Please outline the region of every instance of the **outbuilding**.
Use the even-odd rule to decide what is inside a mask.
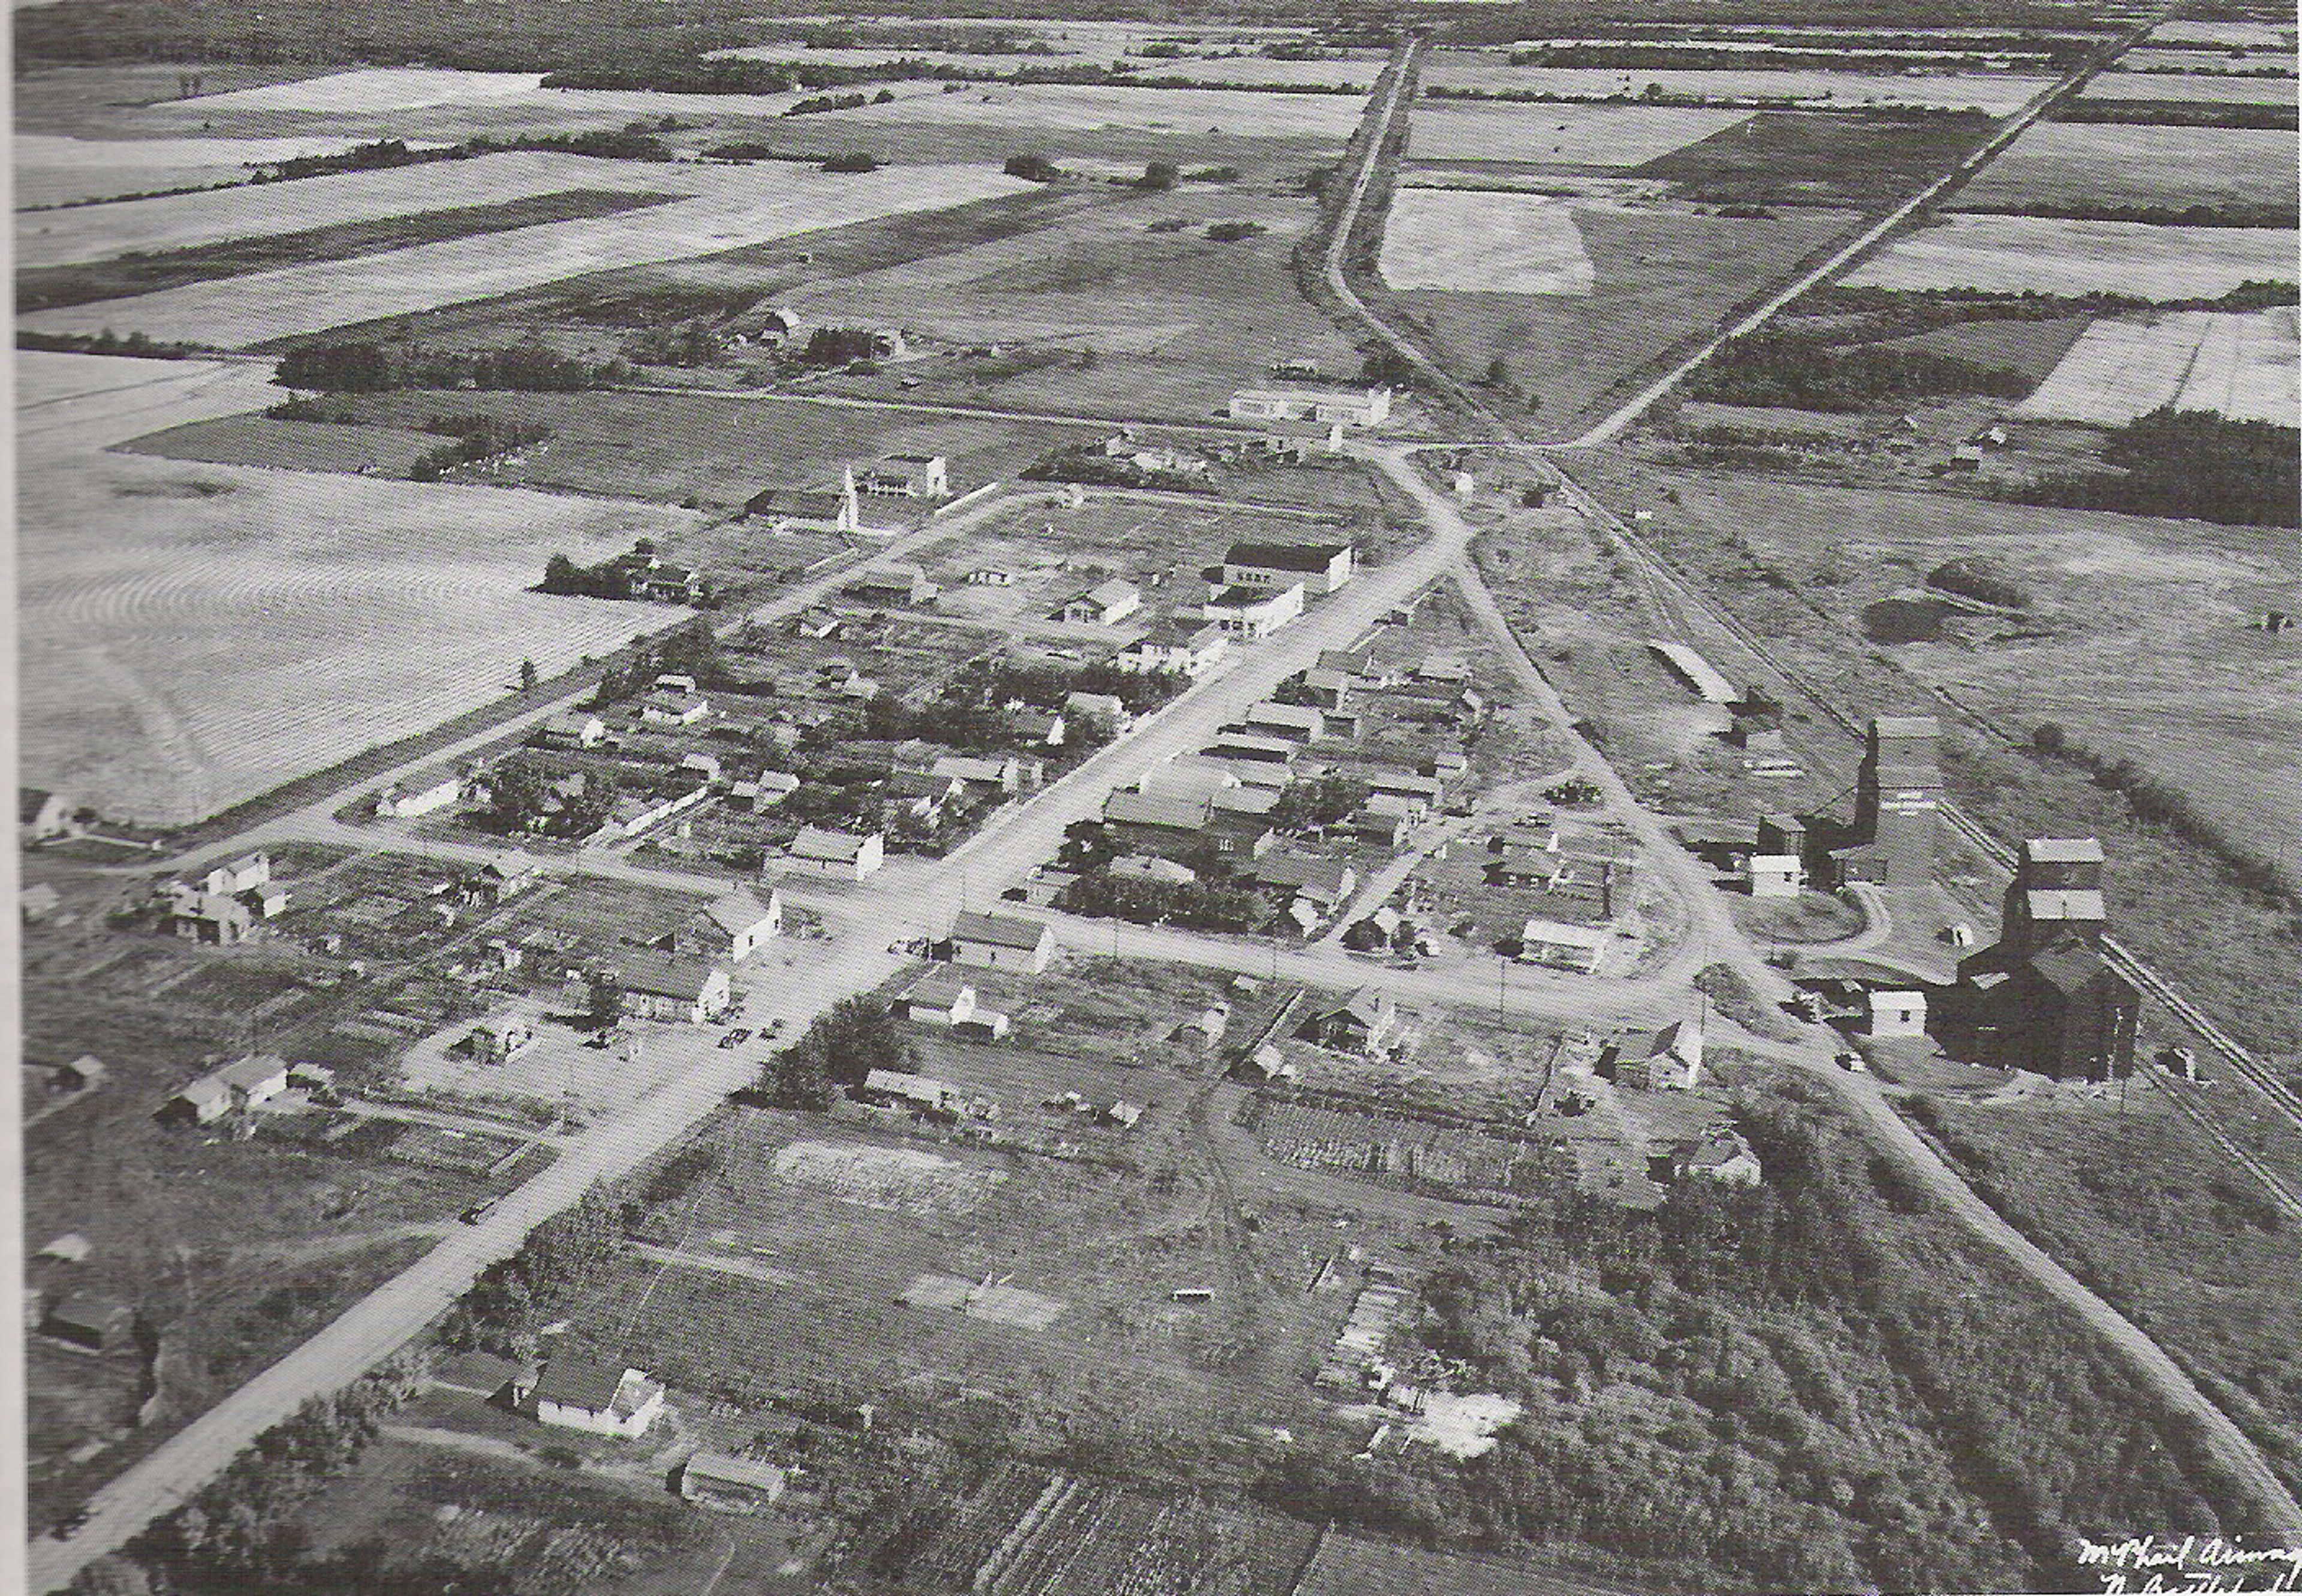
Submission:
[[[997,913],[963,912],[956,918],[950,937],[954,962],[969,967],[1022,970],[1035,974],[1045,971],[1056,948],[1054,928],[1046,922],[1021,916]]]

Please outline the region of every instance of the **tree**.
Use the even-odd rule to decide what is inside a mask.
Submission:
[[[1059,180],[1063,174],[1061,169],[1046,157],[1032,154],[1015,154],[1007,157],[1003,169],[1005,174],[1031,181],[1051,183]]]
[[[1159,161],[1154,161],[1147,164],[1143,173],[1135,182],[1134,187],[1147,191],[1163,192],[1174,189],[1180,181],[1180,170],[1174,164]]]
[[[532,659],[523,659],[519,669],[519,682],[522,692],[533,690],[538,684],[540,677],[538,668]]]
[[[563,552],[555,552],[547,559],[542,589],[546,593],[566,595],[576,594],[582,591],[581,569],[572,559]]]

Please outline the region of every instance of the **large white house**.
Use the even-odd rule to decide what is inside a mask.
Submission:
[[[1374,427],[1390,418],[1393,395],[1390,387],[1349,389],[1289,385],[1238,390],[1230,397],[1229,416],[1237,420],[1311,422]]]
[[[554,1358],[540,1377],[533,1390],[536,1417],[543,1424],[599,1434],[631,1438],[643,1436],[665,1409],[666,1388],[637,1369],[572,1358]]]
[[[1202,618],[1227,634],[1258,640],[1302,616],[1306,607],[1305,587],[1299,580],[1288,586],[1270,589],[1245,586],[1230,587],[1210,599],[1201,610]]]
[[[718,898],[693,917],[677,939],[689,945],[699,956],[736,964],[752,956],[766,941],[780,933],[782,918],[781,896],[771,888],[764,903],[752,892],[739,889]]]
[[[789,845],[786,854],[793,867],[828,878],[861,882],[884,864],[885,842],[881,833],[853,834],[810,827],[800,833]]]

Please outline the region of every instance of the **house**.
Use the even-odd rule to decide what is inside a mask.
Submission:
[[[1412,824],[1405,814],[1388,814],[1364,808],[1348,815],[1336,827],[1329,829],[1366,843],[1394,851],[1405,845]]]
[[[1609,1046],[1600,1064],[1617,1086],[1632,1089],[1688,1091],[1699,1085],[1702,1065],[1704,1032],[1700,1018],[1678,1021],[1655,1032],[1630,1034]]]
[[[1333,1049],[1370,1054],[1380,1051],[1395,1038],[1402,1020],[1395,1003],[1388,995],[1371,988],[1361,988],[1334,1008],[1312,1015],[1298,1030],[1298,1037]]]
[[[944,499],[951,494],[947,458],[941,455],[891,454],[854,475],[857,485],[865,494],[914,499]]]
[[[987,797],[1012,795],[1021,786],[1022,764],[1011,755],[996,757],[946,754],[936,757],[928,770],[933,778],[958,783],[970,795]]]
[[[793,619],[793,630],[798,635],[815,640],[827,640],[837,636],[844,623],[836,612],[820,607],[811,607],[802,610]]]
[[[39,1322],[41,1333],[79,1349],[104,1353],[122,1350],[134,1345],[139,1321],[134,1308],[116,1299],[85,1291],[74,1291],[47,1306]]]
[[[1107,796],[1102,819],[1108,830],[1124,845],[1150,852],[1191,847],[1201,844],[1212,805],[1208,797],[1122,789]]]
[[[949,938],[954,962],[976,968],[1023,970],[1034,975],[1045,971],[1057,946],[1053,928],[1046,922],[1019,916],[996,913],[962,912],[956,918]]]
[[[516,1011],[507,1010],[490,1015],[474,1026],[461,1046],[466,1054],[487,1063],[502,1063],[517,1055],[534,1041],[533,1024]]]
[[[1601,928],[1567,924],[1542,919],[1530,919],[1525,922],[1521,939],[1520,961],[1586,974],[1594,973],[1608,945],[1609,934]]]
[[[556,1357],[545,1367],[531,1392],[537,1419],[546,1424],[628,1439],[644,1435],[666,1407],[666,1388],[638,1370],[611,1363],[600,1363],[571,1357]]]
[[[1554,855],[1537,850],[1513,848],[1498,855],[1490,855],[1483,866],[1483,878],[1487,886],[1548,888],[1558,878],[1564,866]]]
[[[1140,673],[1176,671],[1196,679],[1214,669],[1229,650],[1231,634],[1211,622],[1197,625],[1169,619],[1116,655],[1113,662],[1122,669]]]
[[[461,879],[456,886],[458,898],[466,904],[487,906],[498,905],[532,888],[541,878],[541,867],[535,858],[518,849],[508,849],[495,854],[487,863]]]
[[[1242,725],[1251,733],[1306,743],[1319,740],[1326,732],[1326,718],[1320,709],[1311,706],[1281,703],[1266,700],[1251,706],[1242,717]]]
[[[1348,542],[1296,544],[1242,541],[1229,546],[1222,566],[1222,583],[1228,587],[1275,591],[1299,584],[1314,596],[1332,593],[1348,582],[1356,572],[1356,545]]]
[[[1008,1014],[981,1006],[976,988],[947,971],[935,970],[922,977],[897,998],[892,1006],[904,1017],[919,1023],[940,1025],[988,1040],[996,1040],[1007,1035],[1011,1022]]]
[[[1746,857],[1744,872],[1751,896],[1754,898],[1786,899],[1798,897],[1803,878],[1802,867],[1799,856],[1793,853],[1775,854],[1753,853]]]
[[[873,607],[923,605],[933,601],[940,592],[937,584],[928,580],[923,571],[916,566],[900,565],[863,574],[842,590],[842,597],[856,604]]]
[[[633,554],[623,557],[615,564],[629,600],[693,606],[703,596],[703,584],[697,573],[687,567],[668,564],[653,555]]]
[[[63,794],[33,787],[20,787],[20,842],[29,844],[75,835],[80,829],[74,819],[74,805]]]
[[[680,1470],[679,1492],[683,1499],[724,1511],[751,1512],[778,1502],[787,1487],[787,1473],[775,1465],[712,1451],[699,1451],[692,1455]]]
[[[905,1071],[879,1069],[870,1069],[860,1091],[861,1096],[888,1104],[927,1112],[949,1112],[961,1099],[961,1095],[950,1086],[934,1079]]]
[[[691,919],[676,938],[697,956],[732,964],[749,959],[767,940],[781,933],[783,910],[779,894],[771,888],[764,903],[749,890],[738,889],[715,899]]]
[[[1928,1004],[1925,993],[1914,990],[1872,990],[1866,995],[1865,1034],[1876,1037],[1914,1037],[1925,1035]]]
[[[744,789],[748,785],[751,807],[755,812],[774,808],[785,802],[802,784],[799,777],[786,771],[764,770],[751,783],[738,782],[734,785],[734,795],[740,797],[744,795]]]
[[[1132,581],[1115,577],[1099,584],[1066,602],[1057,612],[1057,617],[1067,624],[1113,626],[1140,609],[1142,603],[1141,589]]]
[[[1348,861],[1287,851],[1274,852],[1252,865],[1250,872],[1253,880],[1308,902],[1321,910],[1331,912],[1347,902],[1357,881],[1356,872]]]
[[[1224,760],[1251,762],[1285,766],[1290,765],[1303,752],[1299,743],[1288,737],[1259,735],[1245,731],[1223,731],[1204,750],[1209,756]]]
[[[170,1118],[187,1119],[196,1124],[210,1124],[230,1113],[233,1105],[231,1088],[222,1079],[220,1072],[210,1072],[187,1084],[170,1098],[163,1112]]]
[[[1394,394],[1390,388],[1345,389],[1288,385],[1265,388],[1243,388],[1231,393],[1227,412],[1232,420],[1278,421],[1309,421],[1373,428],[1390,419]]]
[[[710,701],[697,693],[658,687],[647,693],[639,702],[640,718],[648,724],[673,727],[692,727],[704,720],[710,713]]]
[[[62,906],[63,899],[55,888],[45,883],[37,883],[19,889],[20,915],[23,922],[29,924],[45,920],[55,913]]]
[[[846,534],[861,529],[861,515],[855,474],[851,467],[844,471],[841,484],[836,489],[769,489],[757,493],[744,504],[746,518],[768,520],[770,533],[809,530]]]
[[[108,1075],[108,1067],[99,1059],[91,1054],[81,1054],[70,1062],[55,1067],[52,1078],[56,1086],[70,1090],[93,1090],[101,1088]]]
[[[374,811],[379,818],[392,819],[413,818],[450,807],[463,797],[466,783],[459,774],[449,771],[413,777],[407,783],[389,785],[378,794]]]
[[[1701,1137],[1674,1141],[1651,1162],[1651,1175],[1661,1177],[1657,1183],[1667,1184],[1691,1175],[1733,1185],[1750,1186],[1759,1184],[1762,1177],[1760,1163],[1740,1132],[1719,1128]]]
[[[811,827],[802,830],[787,847],[786,855],[791,866],[826,878],[861,882],[878,870],[884,864],[885,844],[883,833],[853,834]]]
[[[1072,718],[1100,723],[1114,732],[1123,732],[1131,721],[1122,700],[1114,694],[1074,691],[1067,693],[1063,706],[1063,713]]]
[[[1200,609],[1200,618],[1229,634],[1253,639],[1262,638],[1302,616],[1306,606],[1305,589],[1300,581],[1282,588],[1266,589],[1241,586],[1227,587],[1211,598]]]
[[[1124,1099],[1115,1099],[1100,1112],[1099,1116],[1108,1123],[1124,1129],[1132,1129],[1138,1125],[1145,1111],[1142,1106]]]
[[[201,890],[210,895],[234,895],[250,891],[269,884],[272,873],[272,864],[267,853],[258,851],[243,855],[211,869],[197,883]]]
[[[254,915],[248,906],[235,898],[203,892],[191,892],[173,898],[164,916],[167,927],[173,934],[187,940],[219,945],[232,945],[246,942],[255,935]]]
[[[594,1009],[640,1018],[692,1024],[704,1023],[725,1011],[732,995],[729,972],[726,965],[674,955],[660,959],[634,961],[622,970],[604,975],[594,986]]]
[[[574,711],[550,717],[539,727],[539,740],[544,746],[567,749],[589,749],[598,746],[606,738],[607,729],[605,722],[596,715],[580,711]]]
[[[288,1089],[290,1069],[285,1060],[271,1054],[254,1054],[244,1057],[214,1072],[229,1092],[232,1106],[242,1109],[259,1105]]]

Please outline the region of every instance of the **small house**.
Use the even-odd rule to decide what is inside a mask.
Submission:
[[[909,1107],[919,1111],[937,1113],[949,1112],[962,1096],[946,1083],[912,1072],[880,1069],[870,1069],[860,1090],[860,1096],[892,1105]]]
[[[70,1090],[93,1090],[101,1088],[108,1077],[108,1068],[104,1062],[93,1055],[84,1054],[67,1063],[55,1066],[52,1078],[56,1087]]]
[[[1744,872],[1750,894],[1754,899],[1790,899],[1798,897],[1803,878],[1802,861],[1797,854],[1753,853],[1746,857]]]
[[[1402,1021],[1395,1002],[1388,995],[1371,988],[1360,988],[1340,1004],[1311,1016],[1297,1033],[1304,1038],[1333,1049],[1372,1054],[1381,1050],[1395,1038]]]
[[[940,590],[917,566],[901,565],[862,574],[843,589],[842,597],[853,603],[867,607],[914,606],[928,603],[937,597]]]
[[[193,892],[173,899],[164,917],[169,929],[180,938],[215,945],[233,945],[246,942],[256,934],[254,912],[237,898],[203,892]]]
[[[778,1502],[787,1487],[787,1472],[774,1465],[713,1451],[697,1451],[681,1468],[679,1491],[683,1499],[723,1511],[752,1512]]]
[[[882,833],[850,833],[811,827],[802,830],[787,847],[787,860],[793,867],[824,878],[861,882],[878,870],[884,864],[885,841]]]
[[[457,895],[466,904],[485,907],[500,905],[533,887],[541,879],[541,868],[537,861],[523,850],[514,848],[502,851],[457,883]]]
[[[1530,918],[1523,930],[1519,957],[1524,962],[1586,974],[1594,973],[1608,945],[1609,935],[1603,928]]]
[[[544,746],[565,749],[588,749],[596,747],[606,738],[607,724],[598,716],[585,712],[575,711],[554,716],[547,719],[539,730],[540,740]]]
[[[184,1120],[196,1124],[214,1123],[230,1113],[233,1105],[231,1089],[217,1071],[198,1078],[181,1088],[168,1102],[164,1111],[169,1117]]]
[[[1135,583],[1122,578],[1111,578],[1065,602],[1057,612],[1057,618],[1069,624],[1113,626],[1141,609],[1142,592]]]
[[[215,1072],[230,1092],[233,1106],[242,1108],[257,1106],[288,1089],[290,1069],[285,1060],[271,1054],[252,1054],[240,1059]]]
[[[466,1035],[462,1046],[466,1054],[484,1063],[500,1064],[517,1055],[534,1041],[533,1023],[516,1011],[505,1010],[491,1015],[475,1024]]]
[[[1054,930],[1046,922],[1019,916],[997,913],[962,912],[954,922],[950,939],[954,962],[970,967],[1023,970],[1034,974],[1045,971],[1057,946]]]
[[[731,997],[730,974],[725,965],[675,955],[657,960],[637,961],[603,979],[595,988],[595,1006],[638,1018],[701,1025],[724,1012]]]
[[[658,688],[650,692],[640,701],[639,712],[643,720],[652,725],[684,727],[696,725],[707,718],[710,708],[709,700],[696,693]]]
[[[1718,1130],[1703,1137],[1675,1142],[1664,1155],[1668,1179],[1698,1177],[1732,1185],[1749,1186],[1759,1184],[1763,1175],[1760,1162],[1742,1135],[1730,1130]]]
[[[63,898],[55,887],[45,883],[38,883],[20,888],[20,915],[23,922],[29,924],[43,921],[54,915],[62,905]]]
[[[1872,990],[1866,995],[1865,1034],[1874,1037],[1919,1037],[1926,1033],[1928,999],[1921,990]]]
[[[676,939],[699,958],[739,964],[757,952],[763,944],[781,932],[782,905],[779,894],[770,889],[765,903],[749,890],[738,889],[715,899],[691,919]]]
[[[641,1371],[613,1364],[567,1357],[554,1357],[538,1379],[532,1394],[537,1420],[546,1424],[628,1439],[643,1435],[665,1409],[667,1389]]]
[[[1230,648],[1230,634],[1215,624],[1169,620],[1162,623],[1145,636],[1124,649],[1113,660],[1121,668],[1138,673],[1172,671],[1197,679],[1217,668]]]
[[[1621,1039],[1609,1048],[1602,1065],[1617,1087],[1641,1090],[1692,1091],[1700,1082],[1703,1059],[1703,1028],[1699,1018],[1676,1021],[1656,1032],[1634,1034]]]

